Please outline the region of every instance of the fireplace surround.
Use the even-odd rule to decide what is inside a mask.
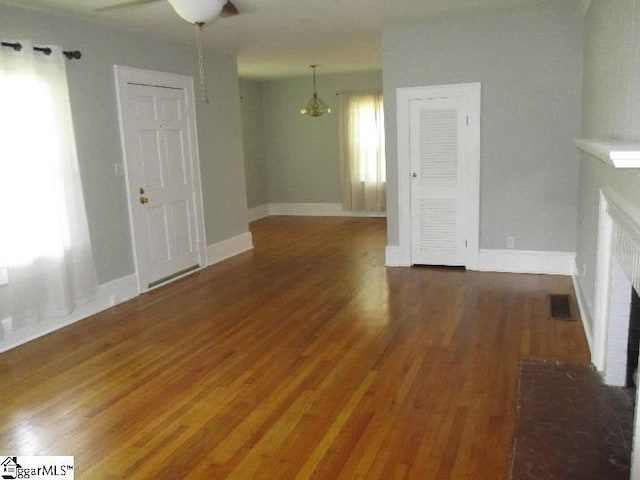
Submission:
[[[640,215],[634,213],[635,209],[616,197],[614,193],[601,190],[599,207],[597,259],[595,285],[595,297],[591,332],[585,323],[591,346],[592,362],[608,385],[624,386],[626,379],[627,356],[632,290],[640,291]],[[636,391],[636,400],[633,444],[631,462],[631,478],[640,480],[640,423],[638,419],[639,387]]]
[[[627,348],[628,338],[632,287],[640,291],[640,222],[610,193],[601,191],[598,227],[598,244],[593,334],[592,359],[595,366],[601,372],[606,384],[624,387],[626,379]]]

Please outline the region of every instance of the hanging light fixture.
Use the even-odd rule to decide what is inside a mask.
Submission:
[[[202,23],[202,24],[210,22],[219,15],[226,1],[224,0],[168,0],[171,5],[179,16],[188,22],[194,24]]]
[[[318,97],[316,89],[316,70],[315,70],[318,65],[309,65],[313,70],[313,87],[314,85],[313,95],[306,105],[306,107],[300,110],[301,114],[307,115],[311,117],[319,117],[327,113],[327,114],[331,113],[331,109]]]
[[[186,21],[194,25],[196,29],[196,40],[199,68],[199,81],[202,100],[207,103],[209,102],[206,87],[205,78],[204,57],[202,44],[201,31],[203,26],[217,17],[225,6],[226,0],[168,0],[178,15]]]

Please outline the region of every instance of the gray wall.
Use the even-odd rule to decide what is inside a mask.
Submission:
[[[113,65],[117,64],[197,76],[197,68],[193,47],[142,37],[135,34],[88,23],[66,16],[56,16],[0,5],[0,30],[3,39],[28,39],[34,42],[59,44],[68,49],[80,49],[84,55],[80,61],[68,61],[67,69],[80,166],[94,256],[100,284],[134,273],[124,176],[115,176],[114,163],[122,162],[113,71]],[[207,57],[208,85],[211,103],[196,102],[207,240],[209,244],[244,233],[248,230],[238,82],[235,59],[209,53]]]
[[[251,208],[269,203],[268,196],[267,171],[266,167],[264,145],[263,110],[262,106],[263,100],[261,82],[241,79],[240,86],[245,163],[247,198],[247,206]]]
[[[332,113],[319,118],[312,118],[301,115],[300,111],[306,104],[313,92],[311,69],[308,77],[304,77],[273,81],[267,81],[262,84],[265,155],[268,181],[268,199],[270,203],[341,203],[338,127],[340,98],[335,94],[342,91],[382,90],[382,79],[380,71],[337,75],[322,75],[320,66],[317,82],[319,97],[332,108]]]
[[[610,137],[636,142],[640,140],[640,33],[637,29],[640,22],[640,3],[636,0],[594,0],[587,12],[585,23],[585,43],[583,117],[583,137],[596,139]],[[612,193],[626,208],[640,216],[640,180],[637,170],[616,170],[584,153],[580,162],[577,252],[578,279],[591,314],[594,306],[598,211],[600,188]]]
[[[435,20],[430,23],[412,26],[390,26],[383,31],[383,66],[386,120],[388,244],[399,245],[397,173],[396,88],[404,87],[475,82],[482,82],[480,218],[480,247],[488,249],[504,249],[507,235],[516,237],[516,249],[547,251],[575,251],[578,155],[572,141],[579,133],[581,106],[583,17],[575,2],[564,0],[531,8]]]

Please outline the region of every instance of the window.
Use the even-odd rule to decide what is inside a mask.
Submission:
[[[10,263],[15,265],[26,264],[37,258],[53,257],[60,258],[63,254],[62,238],[55,231],[68,229],[68,218],[63,214],[64,192],[57,188],[63,153],[59,143],[63,141],[57,128],[51,90],[46,81],[33,72],[19,72],[0,75],[0,104],[4,105],[0,119],[0,131],[5,132],[0,149],[0,155],[3,160],[0,169],[1,186],[0,193],[0,205],[4,205],[2,219],[6,229],[16,233],[2,236],[0,240],[0,261],[4,266]]]
[[[350,211],[385,212],[385,189],[386,175],[385,154],[383,98],[381,93],[342,93],[342,111],[340,131],[341,139],[342,186],[343,196],[343,209]]]
[[[68,314],[77,303],[87,300],[94,292],[97,284],[90,243],[82,189],[80,181],[66,77],[65,59],[60,47],[52,47],[50,56],[35,52],[30,44],[23,42],[21,51],[0,47],[0,195],[0,286],[9,289],[9,310],[13,331],[44,319]]]

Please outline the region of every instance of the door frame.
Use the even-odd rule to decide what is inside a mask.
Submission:
[[[465,182],[466,198],[466,206],[462,222],[466,227],[467,248],[465,266],[469,270],[477,270],[479,253],[480,157],[481,86],[481,82],[470,83],[396,88],[397,110],[397,123],[398,203],[399,225],[399,265],[404,266],[411,266],[411,173],[410,150],[410,103],[414,100],[449,97],[465,97],[469,114],[469,143],[467,147],[467,165]]]
[[[133,203],[135,199],[129,187],[129,172],[124,125],[124,113],[123,102],[126,97],[125,90],[128,84],[135,84],[144,86],[169,88],[183,90],[185,94],[185,111],[188,117],[188,138],[191,156],[194,193],[194,214],[196,226],[200,268],[178,275],[169,281],[185,276],[206,267],[208,264],[204,217],[202,188],[195,105],[194,81],[191,76],[170,73],[118,65],[114,65],[114,72],[119,128],[127,196],[131,242],[135,271],[138,287],[138,293],[142,293],[152,289],[142,284],[139,269],[139,261],[137,253],[137,241],[133,221]],[[167,284],[163,281],[158,287]]]

